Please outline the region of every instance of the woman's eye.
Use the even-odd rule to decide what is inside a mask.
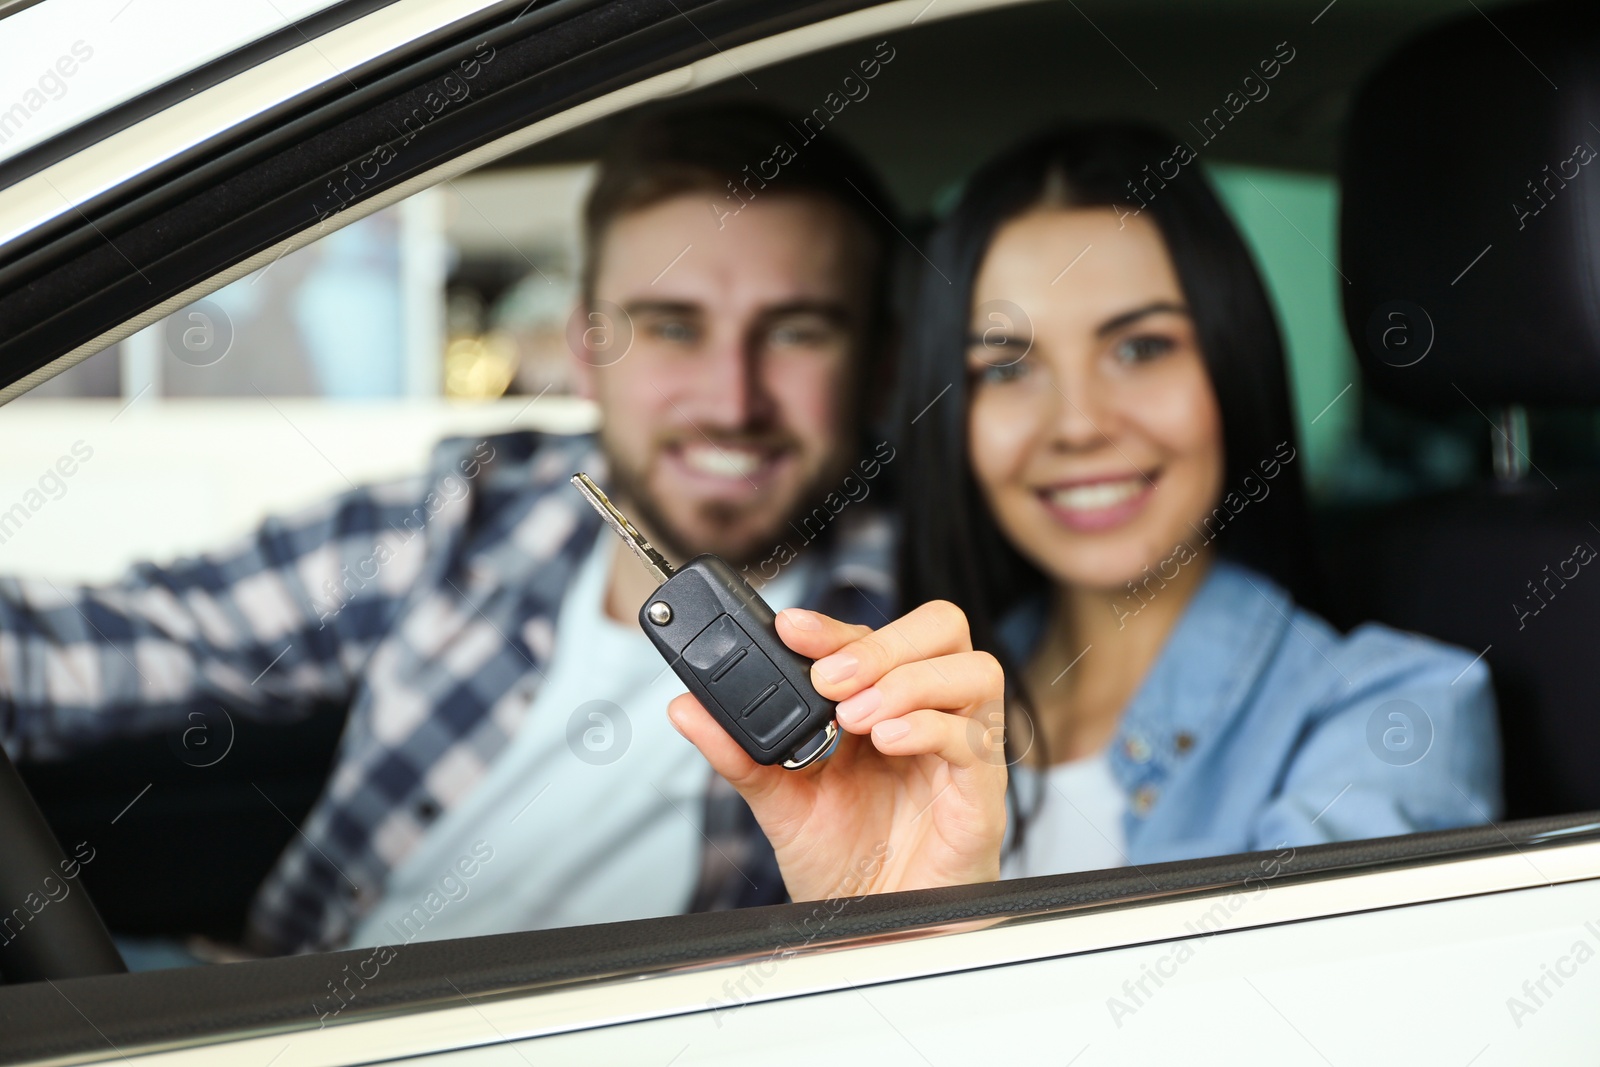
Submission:
[[[826,346],[835,340],[839,331],[830,325],[810,322],[781,323],[772,327],[768,334],[770,344],[782,347],[801,347],[816,348]]]
[[[773,343],[778,345],[787,346],[816,345],[821,342],[821,335],[819,331],[793,327],[780,327],[772,331],[770,336]]]
[[[998,385],[1016,381],[1025,376],[1029,369],[1025,360],[1019,359],[1013,362],[995,363],[986,362],[969,367],[969,373],[976,384]]]
[[[1115,354],[1118,360],[1125,363],[1141,363],[1160,357],[1175,348],[1175,343],[1171,338],[1158,335],[1141,335],[1123,339],[1116,347]]]

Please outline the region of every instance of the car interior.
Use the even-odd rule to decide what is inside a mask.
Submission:
[[[1310,606],[1344,629],[1371,620],[1445,640],[1481,656],[1493,675],[1505,754],[1506,817],[1517,824],[1301,850],[1295,861],[1308,878],[1440,859],[1535,850],[1576,840],[1600,809],[1600,747],[1586,639],[1600,626],[1600,582],[1572,573],[1600,544],[1600,188],[1590,173],[1570,174],[1600,144],[1600,8],[1563,0],[1463,6],[1454,0],[1103,0],[966,5],[958,14],[929,3],[888,29],[802,46],[665,98],[583,110],[589,101],[724,52],[868,6],[852,3],[493,4],[450,32],[419,36],[370,75],[254,116],[206,150],[153,167],[131,190],[0,245],[0,376],[32,388],[0,414],[33,435],[54,405],[102,419],[136,403],[168,405],[191,434],[218,434],[201,467],[226,471],[236,450],[265,449],[286,468],[278,496],[230,508],[235,526],[274,508],[311,502],[331,477],[268,413],[228,430],[229,403],[322,405],[331,426],[343,404],[417,399],[408,381],[441,381],[426,402],[452,411],[481,404],[476,424],[583,425],[558,362],[546,354],[566,305],[545,306],[529,280],[555,277],[569,295],[577,204],[600,149],[632,116],[692,100],[758,101],[810,112],[880,40],[893,46],[869,93],[836,118],[836,131],[882,172],[903,218],[907,261],[974,163],[1053,119],[1128,117],[1154,122],[1197,148],[1268,282],[1288,346],[1323,595]],[[160,734],[16,763],[29,796],[58,842],[96,841],[97,857],[81,874],[103,925],[118,937],[240,939],[252,895],[324,788],[345,726],[346,707],[309,706],[292,725],[263,725],[217,708],[180,736]],[[542,988],[714,958],[752,958],[794,917],[765,910],[417,946],[364,1009],[440,1004],[438,973],[456,974],[465,996]],[[310,294],[338,265],[333,235],[379,250],[403,301],[408,260],[427,225],[437,248],[430,357],[401,352],[335,388],[307,326]],[[834,937],[865,938],[1030,910],[1061,911],[1248,880],[1258,857],[1225,858],[880,899],[843,917]],[[201,971],[105,993],[122,1031],[151,1046],[194,1032],[285,1027],[307,1021],[298,991],[319,974],[316,957],[267,961],[259,1000],[230,1013]],[[330,187],[440,65],[492,38],[497,64],[485,64],[478,105],[445,111],[419,135],[416,155],[354,195],[346,212],[364,216],[325,237],[303,211],[307,191]],[[196,290],[240,326],[227,372],[209,375],[202,359],[142,379],[140,338],[183,327]],[[0,190],[107,134],[157,112],[175,98],[170,87],[135,96],[91,123],[0,160]],[[82,541],[127,542],[143,553],[163,551],[159,516],[115,522],[127,496],[107,495],[98,529],[51,537],[69,513],[32,519],[31,558],[47,569]],[[86,1054],[92,1041],[39,1026],[16,1044],[16,1061]],[[441,424],[400,410],[375,430],[409,439],[370,468],[417,455]],[[245,49],[186,75],[195,86],[220,85],[248,63]],[[1282,71],[1261,97],[1238,102],[1240,79],[1275,56]],[[80,579],[123,566],[127,544],[85,564]],[[337,4],[315,17],[331,25],[381,5]],[[152,514],[184,488],[177,475],[153,484]],[[505,136],[547,122],[523,147],[485,151]],[[42,1021],[64,1018],[45,996],[25,1003]],[[484,155],[440,183],[429,168]],[[0,494],[37,474],[0,469]],[[240,443],[251,427],[274,425],[270,443]],[[196,527],[164,543],[190,552]],[[69,368],[49,366],[68,354],[96,351]]]

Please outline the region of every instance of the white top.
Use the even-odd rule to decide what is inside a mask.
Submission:
[[[678,914],[688,906],[701,867],[703,806],[710,770],[696,749],[674,730],[664,709],[685,687],[633,622],[619,623],[606,616],[603,602],[616,540],[604,530],[563,597],[546,677],[510,745],[461,803],[441,816],[388,878],[384,895],[352,931],[351,948]],[[796,604],[805,587],[804,562],[797,561],[761,590],[775,611]]]
[[[1037,812],[1027,825],[1022,848],[1004,853],[1000,872],[1005,879],[1120,867],[1128,864],[1123,821],[1127,802],[1122,789],[1113,776],[1106,751],[1098,755],[1051,765],[1045,775],[1045,789]],[[1030,809],[1038,788],[1039,773],[1030,767],[1014,766],[1008,771],[1025,812]]]

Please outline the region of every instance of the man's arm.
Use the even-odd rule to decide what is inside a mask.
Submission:
[[[416,576],[426,552],[428,511],[418,505],[426,486],[421,479],[350,492],[288,519],[271,519],[226,550],[161,566],[138,564],[111,586],[85,587],[43,579],[0,578],[0,739],[15,756],[50,757],[115,736],[175,728],[193,708],[219,706],[261,719],[294,718],[313,700],[348,700],[358,674]]]

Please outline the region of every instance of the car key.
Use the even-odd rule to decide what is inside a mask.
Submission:
[[[811,661],[786,647],[775,633],[775,612],[729,564],[714,554],[700,554],[677,571],[639,532],[587,475],[579,472],[570,479],[657,579],[659,586],[640,609],[639,624],[658,651],[711,715],[757,763],[799,770],[831,752],[840,734],[834,719],[836,704],[818,695],[809,680]]]

